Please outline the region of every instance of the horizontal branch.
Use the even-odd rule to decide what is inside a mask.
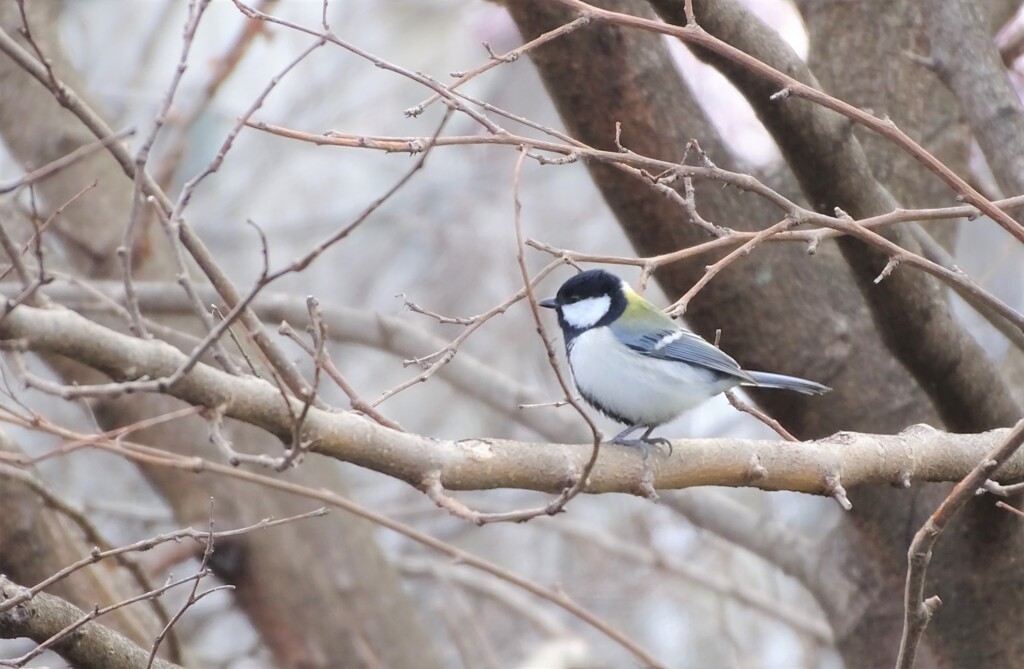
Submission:
[[[590,493],[621,492],[644,495],[648,479],[656,488],[673,489],[701,485],[742,486],[830,495],[843,486],[880,483],[908,485],[911,480],[958,481],[1007,433],[1004,429],[970,436],[944,433],[925,426],[915,426],[895,436],[843,433],[821,440],[802,443],[736,439],[677,440],[671,457],[654,457],[646,466],[637,449],[605,446],[584,490]],[[302,439],[309,442],[311,451],[387,474],[422,489],[433,480],[452,490],[518,488],[552,492],[561,491],[577,477],[591,454],[592,444],[559,445],[494,439],[442,440],[390,430],[352,413],[334,413],[312,408],[304,419]],[[181,365],[186,355],[162,341],[137,339],[108,329],[63,308],[44,309],[20,305],[0,320],[0,338],[10,340],[6,346],[69,357],[105,373],[117,382],[167,376]],[[275,385],[254,377],[234,377],[202,363],[167,389],[167,393],[193,405],[219,408],[225,415],[260,427],[291,443],[293,421],[303,407],[295,398],[286,399]],[[1000,482],[1024,479],[1024,455],[1017,455],[1000,470]]]

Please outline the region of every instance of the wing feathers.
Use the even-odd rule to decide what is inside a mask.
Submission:
[[[646,356],[700,366],[748,382],[753,382],[752,378],[729,356],[696,334],[680,328],[668,329],[637,336],[612,325],[612,330],[618,340],[631,349]]]

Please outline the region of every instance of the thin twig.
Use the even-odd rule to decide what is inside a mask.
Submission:
[[[524,145],[564,155],[577,154],[602,163],[631,165],[654,173],[673,172],[682,177],[688,176],[718,181],[761,196],[799,224],[814,224],[822,227],[817,230],[780,232],[771,239],[782,241],[801,241],[815,247],[823,239],[844,235],[854,236],[889,255],[902,257],[904,262],[932,275],[961,293],[972,304],[985,303],[993,312],[981,314],[988,319],[999,316],[1024,333],[1024,316],[975,282],[957,268],[946,267],[905,249],[874,232],[871,228],[903,222],[977,217],[979,210],[976,206],[915,210],[897,209],[889,213],[858,221],[825,215],[802,207],[749,175],[714,167],[684,165],[622,152],[606,151],[518,136],[506,132],[499,135],[439,138],[435,146],[489,144],[517,147]],[[606,262],[634,265],[652,272],[652,267],[677,261],[709,250],[742,244],[758,234],[729,231],[728,235],[694,247],[647,259],[598,256],[556,249],[531,241],[530,245],[549,252],[565,261]],[[318,144],[327,144],[415,153],[419,149],[424,138],[367,138],[362,136],[316,135],[280,128],[256,122],[253,127],[280,135]],[[1010,208],[1024,203],[1024,195],[999,202],[999,206]]]
[[[367,416],[379,424],[400,431],[405,431],[400,424],[388,418],[374,408],[358,394],[356,390],[338,369],[326,347],[321,347],[320,352],[315,346],[311,346],[285,321],[279,328],[279,332],[288,337],[314,359],[315,364],[320,365],[328,374],[349,399],[351,408]],[[318,302],[315,310],[314,330],[322,328],[324,340],[329,333]]]
[[[497,55],[490,51],[489,45],[484,44],[490,55],[490,59],[487,63],[464,73],[457,73],[457,80],[445,87],[450,93],[458,87],[485,72],[502,64],[515,62],[523,55],[549,42],[572,32],[588,24],[590,19],[585,16],[581,16],[571,22],[555,28],[520,46],[502,55]],[[429,98],[405,111],[406,115],[412,117],[419,116],[429,106],[442,97],[440,93],[434,93]]]
[[[51,575],[22,594],[0,603],[0,613],[8,611],[22,603],[30,600],[33,595],[44,590],[78,570],[107,558],[134,552],[143,552],[163,543],[185,539],[192,539],[200,542],[208,537],[208,532],[185,528],[144,539],[130,544],[106,550],[94,548],[89,555]],[[328,512],[321,508],[310,512],[276,520],[268,518],[248,526],[216,533],[215,538],[233,537],[276,526],[323,515]]]
[[[680,27],[670,24],[599,8],[580,0],[555,0],[559,3],[587,15],[593,20],[675,37],[682,41],[705,49],[777,85],[785,94],[804,98],[844,116],[888,139],[947,183],[958,195],[990,217],[1020,242],[1024,242],[1024,227],[1012,217],[1000,209],[887,118],[879,118],[787,75],[708,33],[695,24]]]
[[[5,184],[0,184],[0,195],[6,194],[24,186],[30,185],[49,177],[102,149],[106,148],[110,143],[120,141],[133,135],[136,130],[129,128],[112,134],[107,137],[90,142],[43,166],[25,174],[21,177]]]
[[[561,608],[623,647],[651,669],[667,669],[667,665],[659,661],[630,637],[576,603],[566,593],[546,588],[482,558],[364,507],[340,495],[325,489],[313,489],[276,477],[261,475],[245,469],[238,469],[194,457],[183,456],[123,440],[116,442],[109,439],[91,440],[93,447],[120,455],[134,461],[195,473],[203,471],[320,501],[366,519],[373,523],[404,536],[418,543],[447,556],[457,563],[492,575]],[[91,439],[91,435],[80,435],[54,424],[41,424],[36,426],[68,439]]]
[[[787,441],[795,442],[800,441],[783,427],[778,421],[759,409],[744,402],[732,391],[727,391],[725,395],[730,405],[737,410],[751,415],[763,423],[778,434]]]
[[[238,291],[198,235],[180,216],[172,217],[176,207],[148,174],[143,174],[144,192],[156,201],[162,222],[165,218],[174,221],[175,233],[214,287],[229,306],[234,306],[240,299]],[[51,72],[0,28],[0,51],[8,55],[28,73],[49,89],[60,104],[76,115],[99,140],[114,134],[105,121],[65,84],[53,77]],[[252,333],[253,340],[272,366],[285,381],[289,389],[300,397],[306,397],[308,388],[295,371],[288,358],[267,335],[258,318],[248,309],[242,313],[241,321],[245,328]],[[107,143],[107,148],[129,178],[135,178],[134,161],[126,149],[117,142]],[[234,132],[244,125],[247,116],[240,120]],[[203,319],[206,315],[205,309],[199,308],[198,315]],[[256,102],[261,103],[272,84]],[[232,365],[226,358],[221,364]],[[218,159],[224,158],[219,152]],[[250,112],[258,108],[258,103]]]
[[[680,298],[665,311],[674,318],[684,314],[690,301],[716,275],[739,258],[747,256],[762,242],[796,225],[796,221],[785,217],[782,221],[760,231],[740,246],[712,265],[707,267],[703,276]]]
[[[261,22],[246,19],[242,28],[223,54],[212,59],[210,75],[201,88],[191,106],[186,111],[179,113],[169,126],[169,135],[165,143],[169,148],[154,171],[154,179],[164,190],[168,187],[172,177],[177,170],[188,146],[187,137],[188,133],[207,109],[221,87],[236,69],[255,40],[264,31]],[[267,11],[277,4],[279,0],[261,0],[258,4],[260,11]]]
[[[954,488],[916,533],[908,551],[908,566],[904,598],[904,623],[896,669],[913,669],[918,647],[926,627],[935,611],[942,602],[937,596],[925,598],[924,593],[927,569],[935,543],[946,526],[965,505],[975,496],[976,492],[1024,442],[1024,420],[1021,420],[1004,440],[998,445],[965,477]]]
[[[58,495],[30,472],[12,465],[0,463],[0,477],[16,480],[28,487],[39,497],[45,505],[69,519],[81,532],[86,542],[92,545],[101,551],[114,551],[114,547],[105,538],[87,516]],[[114,552],[113,558],[131,577],[143,591],[153,590],[149,577],[137,561],[130,559],[127,554]],[[166,624],[171,619],[161,600],[155,598],[149,601],[159,622]],[[180,663],[182,648],[177,635],[172,633],[169,637],[170,656]]]

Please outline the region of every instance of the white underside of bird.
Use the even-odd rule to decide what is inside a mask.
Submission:
[[[671,421],[685,411],[701,404],[713,396],[739,385],[742,379],[727,376],[699,366],[645,356],[622,345],[608,327],[596,327],[579,334],[572,342],[568,355],[577,388],[586,400],[611,416],[626,418],[624,422],[651,427]]]

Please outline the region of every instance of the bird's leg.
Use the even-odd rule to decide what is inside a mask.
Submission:
[[[626,439],[627,436],[644,426],[641,425],[631,425],[611,439],[608,443],[630,446],[636,446],[640,440],[632,439]]]

